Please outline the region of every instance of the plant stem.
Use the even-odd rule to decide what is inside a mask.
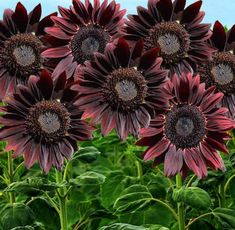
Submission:
[[[143,172],[141,163],[137,160],[135,162],[137,170],[137,175],[140,180],[141,184],[143,181]]]
[[[207,216],[212,215],[214,214],[211,212],[210,213],[206,213],[199,216],[191,221],[185,228],[186,229],[187,229],[194,223],[200,219]]]
[[[173,208],[171,207],[166,203],[158,199],[153,198],[150,200],[152,200],[163,205],[165,207],[171,212],[176,220],[178,220],[178,218],[177,214]]]
[[[65,195],[66,192],[64,188],[58,188],[57,190],[58,200],[59,198],[60,212],[60,218],[61,226],[61,230],[67,230],[68,228],[67,213],[67,209],[66,205],[67,197]],[[56,170],[56,179],[57,183],[61,183],[63,180],[62,172]]]
[[[223,180],[222,182],[219,186],[219,197],[220,197],[219,201],[219,205],[221,208],[225,207],[225,184]]]
[[[193,181],[197,176],[194,174],[190,179],[187,184],[186,187],[190,187],[193,182]]]
[[[184,203],[182,202],[177,202],[178,216],[178,224],[179,230],[185,230],[185,225],[184,210]],[[181,188],[183,184],[181,175],[180,174],[179,172],[176,176],[176,185],[177,189],[180,189]]]
[[[233,178],[235,178],[235,174],[233,174],[227,181],[225,184],[224,189],[225,195],[226,193],[227,190],[229,185]]]
[[[13,165],[12,153],[10,152],[6,153],[8,154],[8,168],[9,180],[9,184],[13,183],[14,179],[13,174],[14,174]],[[15,196],[14,192],[9,192],[9,200],[10,204],[13,204],[15,201]]]

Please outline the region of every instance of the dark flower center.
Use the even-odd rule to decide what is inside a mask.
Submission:
[[[188,33],[186,29],[180,24],[176,22],[164,22],[156,24],[149,32],[149,36],[145,39],[145,47],[147,50],[155,47],[159,47],[160,49],[160,54],[163,58],[165,63],[168,64],[174,63],[179,61],[187,56],[187,51],[189,50],[190,44],[190,38]]]
[[[110,105],[114,110],[119,109],[123,111],[133,111],[137,109],[140,105],[144,103],[144,100],[147,94],[147,84],[144,77],[139,71],[134,68],[119,68],[121,69],[114,70],[111,74],[107,76],[107,81],[103,88],[104,97]]]
[[[87,60],[93,60],[94,53],[97,52],[103,53],[108,42],[110,42],[110,36],[108,32],[107,32],[103,29],[99,27],[94,25],[89,25],[91,26],[84,27],[80,27],[77,33],[73,38],[71,42],[71,49],[73,53],[74,59],[78,64],[82,64]]]
[[[43,101],[39,102],[33,106],[29,109],[29,114],[26,120],[27,120],[27,124],[29,132],[30,132],[35,139],[41,140],[41,139],[49,143],[58,141],[62,138],[66,136],[69,128],[70,122],[70,114],[64,106],[64,105],[59,102],[55,100],[51,101]]]
[[[220,52],[215,54],[212,61],[210,61],[204,65],[200,66],[198,69],[198,73],[200,74],[202,81],[206,83],[208,87],[209,86],[216,86],[217,90],[226,94],[230,94],[234,93],[235,89],[235,56],[229,52]]]
[[[41,67],[42,60],[40,54],[42,48],[42,44],[40,40],[36,36],[32,34],[17,34],[12,36],[4,42],[4,46],[0,52],[0,61],[4,66],[12,75],[16,75],[23,78],[23,80],[27,80],[25,78],[32,74],[37,74]]]
[[[177,149],[182,148],[180,149],[196,147],[204,137],[206,133],[205,124],[205,119],[203,115],[199,109],[195,106],[189,105],[176,105],[168,112],[166,116],[165,131],[166,137],[175,145]]]

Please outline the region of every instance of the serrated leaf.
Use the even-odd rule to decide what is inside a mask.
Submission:
[[[146,227],[132,225],[123,223],[116,223],[108,226],[104,226],[98,230],[147,230],[150,228],[144,228]]]
[[[76,158],[85,163],[91,163],[97,159],[100,154],[100,151],[96,148],[93,146],[87,146],[89,147],[80,148],[78,152],[77,151],[77,156]]]
[[[204,190],[200,188],[196,187],[187,187],[189,188],[182,187],[181,189],[175,190],[174,189],[173,196],[173,200],[177,202],[183,202],[187,204],[193,208],[198,209],[206,210],[210,208],[211,204],[211,199],[208,193]]]
[[[12,183],[3,191],[6,192],[14,192],[23,193],[30,196],[36,196],[41,194],[42,192],[47,191],[52,191],[56,189],[65,185],[66,184],[58,184],[51,182],[45,178],[35,177],[30,177],[25,180]]]
[[[105,180],[105,176],[99,173],[94,172],[90,171],[86,172],[82,174],[74,179],[70,179],[69,182],[72,185],[80,186],[83,185],[87,185],[102,184]]]
[[[33,212],[29,207],[24,204],[20,203],[16,203],[12,204],[7,204],[0,212],[0,223],[1,229],[8,230],[9,230],[15,227],[31,225],[34,223],[35,219],[34,213]]]
[[[103,206],[107,209],[108,209],[113,205],[115,201],[124,189],[124,186],[122,182],[125,178],[124,174],[120,172],[111,172],[106,178],[104,182],[101,186],[101,201]]]
[[[121,194],[121,195],[116,201],[114,204],[114,208],[118,214],[123,213],[134,212],[142,209],[146,207],[151,201],[152,196],[147,187],[142,185],[132,185],[124,190]]]
[[[227,208],[217,208],[213,210],[213,213],[214,215],[221,224],[223,225],[225,224],[233,228],[235,228],[235,210]]]
[[[37,222],[41,223],[45,226],[47,230],[51,230],[58,229],[60,228],[60,224],[59,215],[56,211],[45,199],[41,198],[37,198],[30,202],[30,204],[28,205],[35,214],[36,212],[36,216],[35,217]]]

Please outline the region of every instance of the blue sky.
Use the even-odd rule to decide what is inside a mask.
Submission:
[[[235,23],[235,0],[204,0],[202,9],[206,12],[206,16],[204,20],[205,22],[214,23],[218,19],[221,23],[230,27]],[[36,0],[21,0],[21,3],[23,3],[29,11],[36,5],[39,3],[41,3],[43,7],[43,15],[46,15],[52,12],[57,10],[57,6],[59,5],[67,7],[71,4],[71,0],[40,0],[42,1]],[[128,13],[136,13],[136,6],[140,5],[145,6],[147,5],[147,0],[115,0],[121,4],[122,8],[127,8]],[[0,0],[0,12],[1,18],[5,8],[10,8],[14,9],[18,1],[14,0]],[[187,4],[191,4],[197,0],[187,0]]]

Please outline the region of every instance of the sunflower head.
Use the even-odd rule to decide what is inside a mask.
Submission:
[[[235,127],[235,123],[224,115],[228,109],[221,107],[216,107],[223,97],[223,93],[215,93],[215,88],[213,87],[206,89],[204,84],[200,83],[200,76],[192,77],[192,74],[182,74],[180,79],[176,76],[167,82],[164,89],[165,96],[169,98],[169,107],[165,112],[157,114],[151,121],[149,127],[141,130],[142,139],[137,142],[138,145],[149,146],[144,155],[144,160],[149,160],[154,159],[156,165],[164,161],[164,171],[167,176],[173,176],[179,172],[185,176],[188,169],[190,169],[200,178],[207,177],[207,166],[215,170],[219,169],[224,170],[224,165],[222,159],[217,151],[228,152],[223,141],[229,138],[227,132]]]
[[[0,90],[0,99],[2,100],[5,95],[14,92],[15,86],[19,83],[26,83],[30,75],[40,75],[41,70],[47,65],[46,61],[41,56],[41,52],[45,49],[46,45],[43,40],[45,36],[44,28],[48,26],[52,26],[53,23],[49,16],[56,15],[55,13],[48,16],[41,20],[41,4],[37,5],[29,14],[24,6],[19,2],[16,6],[15,11],[8,9],[4,10],[3,19],[0,23],[0,79],[1,83]]]
[[[123,17],[126,11],[127,10],[120,10],[120,5],[113,1],[108,4],[108,0],[105,0],[101,5],[99,0],[95,0],[93,4],[88,0],[83,4],[80,0],[74,0],[72,6],[68,9],[62,7],[58,7],[62,17],[51,17],[55,24],[53,27],[46,28],[46,32],[51,36],[51,43],[52,47],[43,52],[43,56],[50,59],[58,58],[60,61],[56,73],[66,71],[69,78],[73,74],[75,70],[79,65],[84,65],[85,60],[94,60],[94,53],[96,52],[103,53],[107,44],[111,42],[116,38],[120,36],[120,30],[123,25]]]
[[[116,129],[118,134],[121,139],[125,139],[129,133],[138,136],[140,127],[148,127],[151,116],[152,118],[157,110],[164,110],[166,106],[166,99],[161,96],[161,88],[166,80],[167,75],[167,71],[159,69],[163,59],[157,58],[158,49],[156,48],[143,53],[143,41],[139,40],[132,49],[129,45],[123,38],[119,38],[115,43],[108,46],[103,54],[96,53],[93,62],[87,62],[84,71],[82,80],[76,87],[81,94],[79,97],[77,104],[85,109],[84,117],[91,117],[94,123],[101,123],[102,134],[106,136],[113,128]]]
[[[40,77],[30,76],[27,85],[18,85],[15,93],[5,98],[6,106],[2,109],[4,114],[0,119],[0,121],[3,126],[0,131],[0,139],[8,141],[6,151],[14,150],[13,158],[23,154],[26,167],[30,168],[37,160],[44,172],[48,173],[52,165],[61,170],[65,158],[69,160],[77,148],[77,141],[87,140],[91,138],[91,134],[92,128],[81,119],[82,112],[75,104],[79,92],[70,89],[72,83],[66,80],[66,76],[64,73],[57,78],[53,80],[47,71],[42,71]]]
[[[201,76],[201,80],[206,83],[206,87],[214,86],[218,92],[224,93],[224,97],[221,103],[223,106],[228,108],[228,116],[234,119],[235,109],[235,58],[234,52],[235,50],[235,25],[228,31],[226,33],[224,26],[218,21],[216,21],[213,28],[213,32],[210,40],[209,41],[210,45],[217,50],[213,53],[213,57],[204,64],[199,65],[197,71]]]
[[[193,72],[197,64],[205,61],[210,58],[213,50],[206,42],[211,36],[210,28],[210,24],[201,23],[204,17],[204,12],[200,11],[202,1],[198,1],[186,8],[185,7],[186,0],[176,0],[173,2],[170,0],[149,0],[147,9],[140,6],[137,9],[138,15],[128,15],[128,20],[124,29],[125,38],[132,42],[134,42],[141,38],[145,41],[145,49],[148,50],[157,46],[160,50],[159,54],[163,59],[163,67],[170,70],[170,77],[175,73],[180,76],[180,72]]]

